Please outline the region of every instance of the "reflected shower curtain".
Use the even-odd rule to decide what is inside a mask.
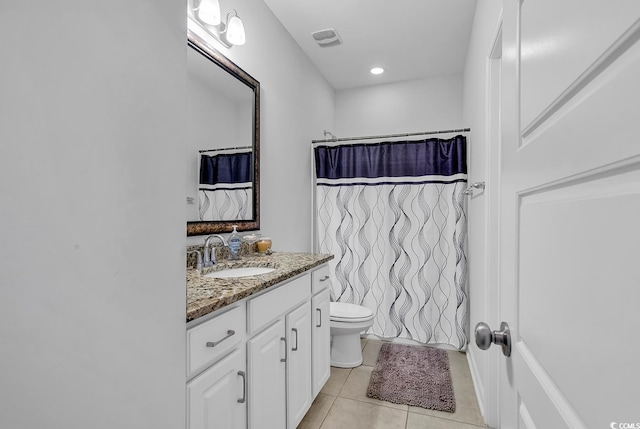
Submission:
[[[319,251],[336,256],[330,261],[332,296],[335,301],[364,305],[375,312],[374,324],[368,332],[386,338],[398,337],[415,340],[422,343],[447,344],[459,349],[465,349],[468,342],[468,309],[466,245],[467,225],[464,191],[467,180],[465,136],[458,136],[449,140],[435,139],[412,141],[315,147],[317,228]]]
[[[219,153],[212,155],[200,154],[199,202],[199,220],[204,221],[235,220],[253,219],[252,187],[253,155],[251,151],[244,150],[240,151],[231,148],[229,149],[221,149]]]

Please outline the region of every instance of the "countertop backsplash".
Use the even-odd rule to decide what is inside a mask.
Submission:
[[[204,244],[200,245],[193,245],[187,246],[186,264],[187,268],[195,268],[197,260],[197,253],[189,253],[198,250],[204,258]],[[216,260],[224,260],[228,259],[229,252],[228,251],[228,247],[220,245],[222,243],[216,242],[212,248],[216,253]],[[257,251],[257,247],[256,243],[250,244],[242,241],[241,246],[241,257],[249,255]]]

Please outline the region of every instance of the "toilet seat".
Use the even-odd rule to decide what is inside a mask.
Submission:
[[[370,320],[373,316],[373,312],[368,308],[360,305],[337,302],[330,302],[330,321],[353,323]]]

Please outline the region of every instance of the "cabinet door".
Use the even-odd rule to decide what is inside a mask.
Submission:
[[[238,348],[187,384],[187,428],[192,429],[246,429],[246,394],[245,365],[245,355],[244,348]]]
[[[330,291],[326,288],[324,291],[316,295],[312,299],[312,343],[312,371],[313,397],[316,397],[330,376]]]
[[[285,338],[285,324],[283,320],[279,320],[262,332],[251,339],[247,342],[248,358],[248,401],[249,429],[280,428],[286,428],[286,358],[287,354]]]
[[[311,406],[312,398],[311,373],[311,349],[312,345],[311,330],[311,303],[307,301],[286,315],[286,320],[288,343],[287,386],[288,428],[295,429]]]

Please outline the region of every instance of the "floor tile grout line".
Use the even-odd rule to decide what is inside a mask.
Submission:
[[[328,416],[331,411],[331,410],[335,405],[336,400],[338,397],[339,396],[334,396],[331,405],[322,419],[318,427],[318,429],[321,429]]]
[[[440,420],[444,420],[448,422],[452,422],[459,423],[476,427],[482,427],[486,428],[486,426],[484,425],[478,425],[478,424],[462,420],[457,420],[455,419],[442,416],[436,416],[429,414],[419,413],[413,412],[409,410],[408,413],[425,416],[438,419]]]
[[[345,380],[337,396],[341,398],[353,400],[358,402],[361,403],[379,406],[383,406],[387,408],[403,411],[401,409],[396,407],[385,405],[384,402],[389,402],[387,401],[383,401],[381,400],[379,401],[384,403],[374,403],[366,401],[360,400],[360,399],[343,396],[339,395],[341,394],[343,389],[346,385],[349,378],[349,377],[353,371],[354,368],[350,368],[349,374]],[[408,412],[408,407],[406,411]],[[401,404],[396,404],[399,405],[403,405]],[[360,365],[363,366],[365,365]]]
[[[396,410],[409,412],[408,409],[404,410],[400,408],[387,405],[386,405],[382,403],[374,403],[362,400],[355,398],[339,396],[340,398],[354,401],[365,404],[384,407],[387,408]],[[389,402],[385,401],[381,401],[384,402],[390,403]],[[404,405],[402,404],[395,404],[398,405]],[[418,414],[420,413],[415,413]]]
[[[342,397],[339,395],[343,392],[342,391],[347,383],[347,381],[353,370],[353,368],[350,368],[348,373],[345,378],[345,379],[340,388],[336,397]]]

